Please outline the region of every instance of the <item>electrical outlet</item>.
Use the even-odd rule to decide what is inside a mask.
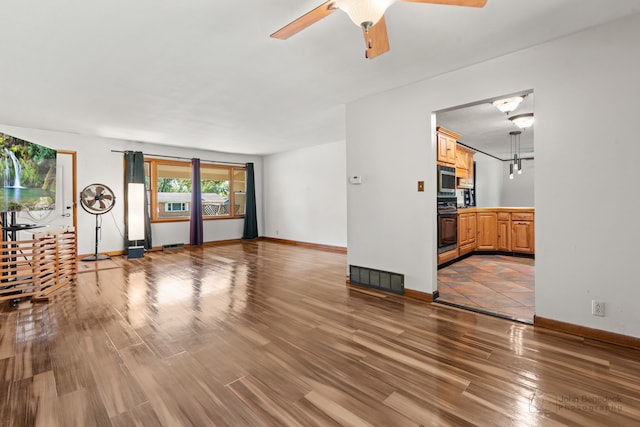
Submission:
[[[592,300],[592,315],[597,316],[605,316],[605,303],[600,301]]]

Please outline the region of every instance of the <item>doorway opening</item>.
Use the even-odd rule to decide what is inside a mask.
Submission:
[[[434,301],[440,303],[532,324],[535,311],[535,213],[534,184],[535,166],[533,125],[522,128],[513,120],[517,116],[533,118],[534,97],[532,89],[520,92],[492,98],[435,112],[437,143],[437,171],[446,166],[455,168],[456,184],[455,190],[447,194],[438,193],[437,206],[439,232],[441,212],[446,204],[448,217],[452,215],[451,207],[455,207],[457,233],[455,248],[449,247],[447,252],[438,251],[437,290],[434,294]],[[501,100],[515,100],[514,104],[501,111]],[[457,154],[451,157],[451,149]]]

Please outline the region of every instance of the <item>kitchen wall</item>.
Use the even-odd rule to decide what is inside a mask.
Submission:
[[[509,179],[509,162],[502,162],[502,166],[500,175],[503,182],[501,188],[500,206],[507,207],[535,207],[534,187],[535,169],[535,160],[526,160],[522,159],[522,174],[514,173],[514,180]]]
[[[501,206],[501,197],[503,186],[503,169],[502,162],[496,159],[481,153],[474,154],[476,181],[476,205],[479,207],[494,207]]]
[[[347,247],[346,189],[347,185],[346,164],[346,142],[340,141],[268,156],[264,160],[264,202],[265,221],[264,236],[342,247]]]
[[[123,153],[112,153],[111,150],[131,150],[164,155],[234,162],[253,162],[256,182],[256,193],[259,231],[263,231],[262,212],[262,157],[256,156],[234,155],[201,150],[185,149],[153,144],[148,144],[112,139],[0,125],[0,132],[58,150],[77,151],[77,178],[78,192],[87,185],[94,183],[102,183],[110,187],[116,195],[116,203],[111,212],[102,215],[102,225],[99,252],[123,250],[124,210],[123,182],[124,178]],[[174,223],[152,223],[153,246],[177,243],[189,243],[189,222],[176,222]],[[244,219],[216,220],[204,221],[204,241],[213,241],[242,238]],[[78,224],[78,254],[94,254],[95,236],[95,216],[85,212],[80,206],[76,195]]]
[[[347,174],[365,176],[363,185],[348,187],[348,263],[405,274],[406,288],[430,293],[436,289],[436,219],[433,204],[437,190],[432,173],[435,162],[435,122],[431,112],[503,94],[533,89],[536,95],[536,165],[535,183],[536,231],[536,315],[543,317],[632,336],[640,337],[640,288],[635,267],[637,252],[635,236],[640,236],[640,222],[636,217],[640,203],[637,199],[629,200],[624,186],[611,186],[610,174],[614,171],[619,182],[636,181],[640,146],[636,141],[637,101],[640,97],[640,80],[637,75],[640,64],[640,15],[636,15],[482,63],[356,101],[347,105]],[[591,316],[591,299],[606,302],[606,317]],[[615,219],[611,218],[610,200],[627,200],[629,205],[617,210]],[[415,191],[417,180],[426,181],[425,193]]]
[[[514,180],[509,179],[509,162],[504,162],[477,152],[474,157],[476,164],[476,177],[477,207],[535,207],[534,187],[535,167],[535,160],[522,160],[523,174],[514,174]]]

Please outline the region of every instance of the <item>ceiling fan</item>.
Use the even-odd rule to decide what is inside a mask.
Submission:
[[[487,0],[329,0],[273,33],[271,37],[284,40],[304,29],[339,9],[344,11],[356,25],[362,28],[366,46],[365,57],[372,59],[388,51],[389,44],[384,16],[386,9],[397,1],[475,7],[483,7]]]

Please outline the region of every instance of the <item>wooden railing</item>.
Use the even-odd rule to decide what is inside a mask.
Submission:
[[[38,233],[34,233],[31,240],[3,241],[0,248],[0,301],[4,300],[28,297],[35,299],[46,299],[50,293],[73,281],[77,275],[76,248],[76,238],[74,228],[68,228]]]

